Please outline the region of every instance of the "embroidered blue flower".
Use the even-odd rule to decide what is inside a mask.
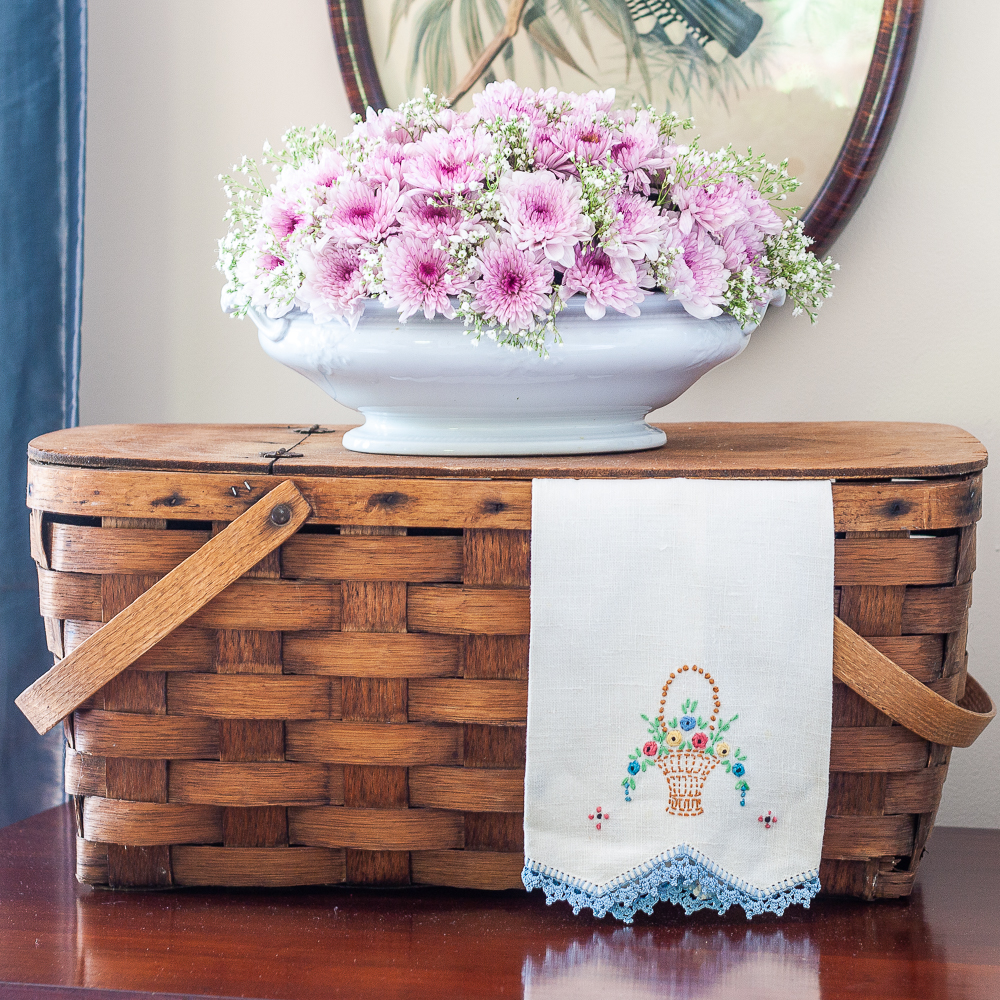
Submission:
[[[634,775],[640,772],[640,764],[638,760],[632,760],[628,766],[628,770],[629,774]]]
[[[745,773],[745,768],[743,764],[739,762],[735,762],[732,767],[732,773],[737,777],[742,777]]]
[[[693,716],[687,715],[682,717],[679,721],[680,728],[686,732],[693,730],[697,724],[697,719]]]

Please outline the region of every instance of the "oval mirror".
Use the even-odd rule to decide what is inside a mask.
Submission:
[[[817,252],[824,254],[851,217],[876,171],[897,116],[914,50],[923,0],[469,0],[328,0],[339,63],[353,111],[394,106],[426,87],[451,97],[458,108],[471,107],[471,96],[494,79],[512,78],[523,86],[581,90],[615,88],[620,106],[638,101],[693,117],[706,149],[731,143],[738,149],[749,147],[775,161],[789,157],[789,171],[803,182],[796,196]]]

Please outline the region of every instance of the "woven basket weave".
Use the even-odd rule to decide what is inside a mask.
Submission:
[[[582,459],[476,460],[375,459],[343,451],[339,433],[317,428],[84,428],[34,440],[29,469],[32,543],[49,646],[59,661],[284,479],[293,480],[313,510],[304,527],[91,697],[66,720],[66,787],[77,803],[77,875],[82,882],[118,886],[420,883],[494,889],[520,887],[529,618],[530,479],[534,476],[834,477],[837,613],[844,622],[919,681],[953,703],[966,692],[965,644],[984,453],[976,440],[952,427],[845,425],[667,425],[668,445],[658,452]],[[843,684],[835,682],[830,791],[821,876],[825,891],[874,898],[908,894],[936,812],[951,753],[894,722]],[[966,706],[987,713],[990,700],[971,684]]]

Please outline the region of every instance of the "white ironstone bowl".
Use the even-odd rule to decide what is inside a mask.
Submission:
[[[574,296],[557,318],[562,343],[550,345],[548,358],[528,350],[510,350],[484,338],[478,344],[464,334],[461,320],[425,319],[420,313],[402,324],[395,309],[371,300],[354,332],[341,319],[319,324],[298,309],[275,321],[252,310],[262,348],[273,358],[306,376],[339,402],[364,414],[365,424],[346,433],[343,444],[351,450],[380,454],[485,456],[595,453],[656,448],[666,441],[664,432],[645,423],[646,414],[676,399],[710,369],[742,352],[752,332],[727,315],[698,321],[660,292],[644,299],[640,318],[630,318],[611,310],[598,322],[585,315],[583,296]]]

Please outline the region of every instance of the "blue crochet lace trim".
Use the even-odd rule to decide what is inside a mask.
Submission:
[[[527,859],[521,876],[527,891],[541,887],[549,905],[558,900],[565,900],[572,906],[574,915],[586,908],[591,909],[596,917],[602,918],[609,913],[630,925],[638,909],[650,915],[657,902],[668,901],[681,906],[688,915],[700,909],[713,909],[722,914],[735,904],[743,908],[748,918],[768,912],[781,915],[788,906],[800,904],[807,908],[820,889],[818,873],[814,870],[761,891],[730,875],[705,856],[683,844],[602,886],[580,880]]]

